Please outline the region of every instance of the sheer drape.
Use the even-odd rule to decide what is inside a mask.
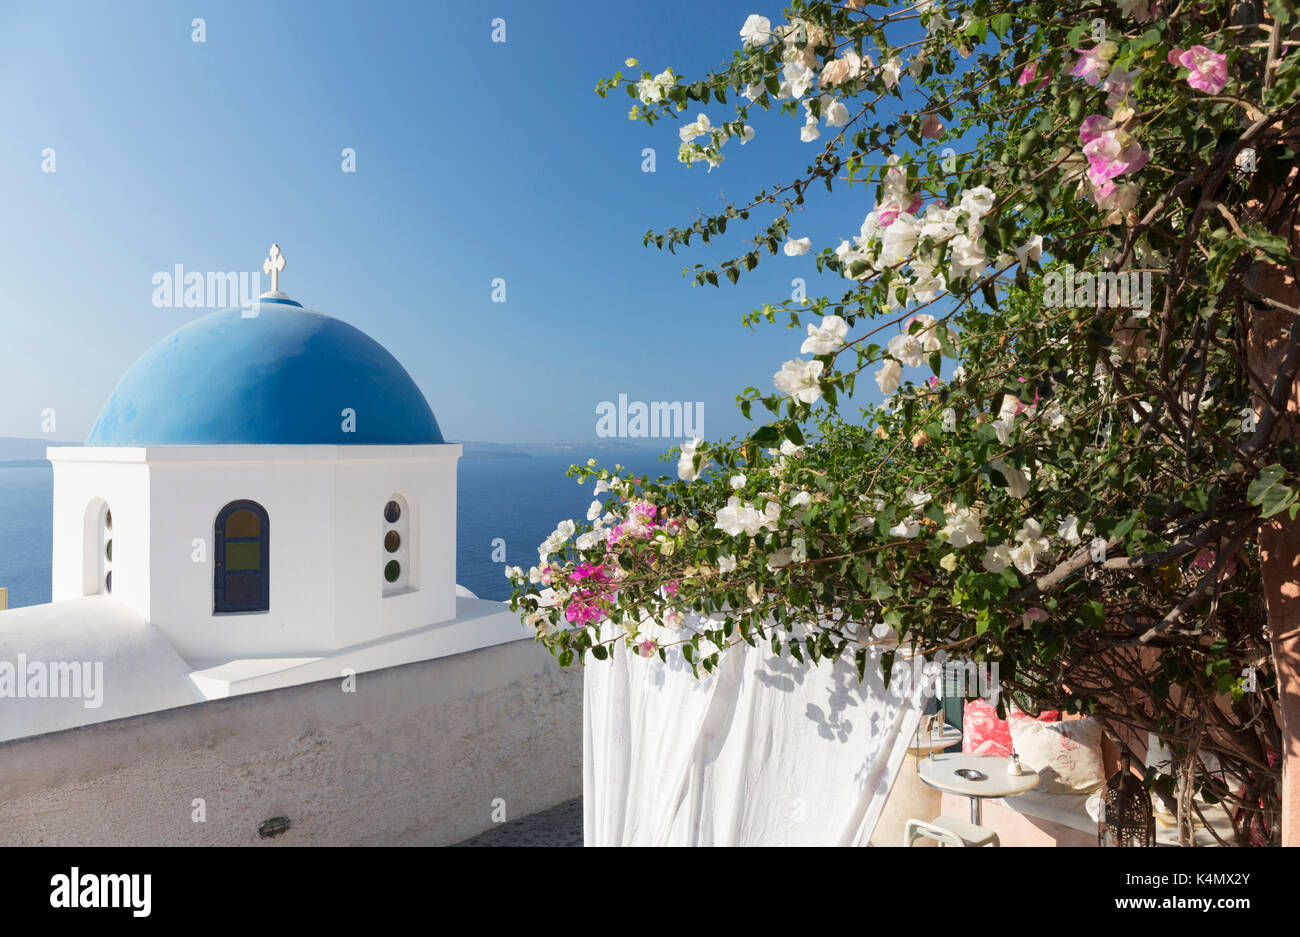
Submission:
[[[584,825],[586,845],[866,845],[922,713],[919,685],[910,668],[899,664],[887,691],[876,659],[860,684],[851,656],[834,664],[801,664],[786,655],[775,656],[767,645],[737,645],[724,654],[717,672],[696,679],[678,653],[670,652],[668,662],[638,656],[617,641],[609,661],[588,660],[585,677]]]

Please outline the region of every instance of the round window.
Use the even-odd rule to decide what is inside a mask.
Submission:
[[[395,583],[401,575],[401,568],[399,563],[395,560],[387,563],[384,570],[385,579],[390,583]]]
[[[104,521],[106,530],[111,530],[113,525],[112,522],[112,517],[111,510],[106,510]]]
[[[401,547],[401,535],[395,530],[389,530],[385,536],[384,545],[387,552],[394,553]]]
[[[395,523],[401,518],[401,508],[397,501],[389,501],[386,505],[384,512],[385,519],[389,523]]]
[[[106,574],[105,583],[106,592],[111,594],[112,590],[112,573],[111,571]]]

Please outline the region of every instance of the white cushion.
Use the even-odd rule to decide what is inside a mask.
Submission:
[[[1101,740],[1102,730],[1098,723],[1090,718],[1057,722],[1044,722],[1023,718],[1009,720],[1014,750],[1020,757],[1022,764],[1039,772],[1040,778],[1037,790],[1057,794],[1085,794],[1100,788],[1105,782],[1102,761]]]
[[[1007,807],[1024,815],[1053,822],[1077,831],[1096,834],[1097,822],[1088,814],[1087,803],[1091,795],[1054,794],[1032,790],[1023,794],[1002,798],[1002,803]]]

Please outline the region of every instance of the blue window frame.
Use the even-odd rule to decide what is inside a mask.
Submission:
[[[213,606],[215,614],[269,610],[269,521],[265,508],[253,501],[241,500],[226,505],[217,516],[214,533],[214,569]]]

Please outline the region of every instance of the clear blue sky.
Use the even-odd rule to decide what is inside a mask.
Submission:
[[[725,164],[711,173],[676,163],[677,123],[631,123],[626,94],[598,99],[593,86],[631,55],[654,72],[668,65],[690,79],[727,61],[747,14],[758,11],[778,22],[782,6],[732,2],[594,3],[63,3],[9,2],[0,13],[0,297],[0,435],[39,436],[42,409],[57,410],[57,440],[82,439],[122,373],[148,346],[204,310],[153,307],[153,275],[181,263],[187,271],[257,271],[273,240],[289,260],[281,287],[301,303],[357,325],[394,352],[427,396],[448,438],[527,442],[594,440],[597,404],[625,392],[633,400],[705,401],[705,434],[715,439],[745,429],[733,397],[747,384],[766,390],[781,361],[797,356],[801,337],[779,324],[749,331],[738,322],[751,307],[789,294],[791,277],[816,277],[812,257],[772,257],[738,286],[692,288],[681,269],[731,251],[664,254],[640,246],[644,230],[685,223],[725,194],[740,200],[803,169],[817,144],[800,144],[795,120],[759,113],[752,144],[728,143]],[[792,233],[812,235],[815,249],[855,232],[872,201],[861,189]],[[640,172],[644,146],[658,150],[658,173]],[[507,279],[508,303],[491,303],[492,278]],[[491,43],[491,19],[506,18],[507,43]],[[356,148],[357,172],[341,172],[343,147]],[[206,19],[206,43],[191,42],[193,17]],[[57,172],[40,172],[45,147],[55,148]],[[732,111],[716,103],[706,110],[717,124]]]

